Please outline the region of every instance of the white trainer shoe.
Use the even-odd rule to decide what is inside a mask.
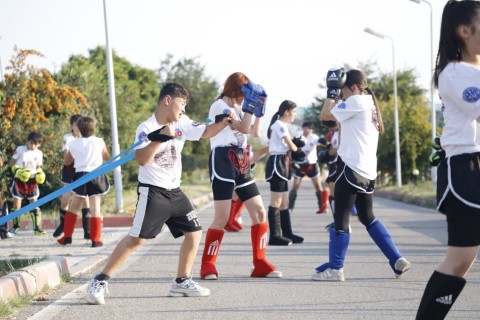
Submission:
[[[322,272],[315,272],[311,277],[312,280],[317,281],[345,281],[344,272],[343,273],[343,268],[337,270],[337,269],[328,268]]]
[[[169,292],[167,296],[176,297],[201,297],[210,295],[210,290],[201,286],[190,278],[188,278],[181,283],[177,283],[174,278],[172,282],[172,287]]]
[[[399,278],[406,272],[411,268],[411,262],[410,262],[403,257],[401,257],[396,261],[394,266],[395,270],[395,278]]]
[[[86,299],[89,304],[100,305],[106,304],[104,299],[105,293],[108,293],[108,282],[103,280],[104,281],[95,280],[97,279],[92,279],[89,283],[87,287],[86,292],[87,292]]]

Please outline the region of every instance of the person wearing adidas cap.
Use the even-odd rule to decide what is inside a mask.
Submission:
[[[384,130],[380,110],[373,92],[368,88],[366,76],[359,70],[351,70],[347,72],[342,68],[333,68],[327,72],[327,96],[320,115],[320,120],[336,120],[340,127],[340,141],[338,151],[338,165],[339,175],[335,183],[335,191],[334,226],[330,228],[329,255],[329,261],[317,267],[311,279],[317,281],[344,281],[344,261],[350,240],[349,219],[352,206],[356,205],[360,222],[365,226],[370,236],[387,258],[390,266],[397,278],[407,271],[411,265],[403,256],[395,245],[391,236],[380,220],[375,217],[372,208],[374,185],[377,172],[377,159],[376,155],[379,136]]]
[[[437,320],[445,318],[466,284],[465,278],[476,259],[480,243],[480,60],[480,1],[457,1],[449,0],[444,7],[442,18],[437,59],[433,79],[435,85],[438,89],[443,105],[442,110],[445,124],[441,138],[441,148],[446,152],[446,158],[440,161],[438,168],[437,183],[437,210],[446,215],[448,238],[448,246],[445,258],[435,270],[428,281],[416,315],[417,320]]]

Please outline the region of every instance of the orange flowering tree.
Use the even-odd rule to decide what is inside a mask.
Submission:
[[[38,69],[26,63],[30,56],[44,57],[41,53],[34,50],[23,50],[15,47],[15,52],[10,61],[4,81],[0,83],[0,148],[5,165],[0,170],[0,190],[7,194],[6,189],[10,182],[8,163],[16,147],[27,143],[27,137],[30,132],[36,131],[42,134],[43,140],[40,149],[44,154],[44,164],[43,168],[47,176],[47,180],[40,192],[44,194],[60,187],[61,169],[63,165],[63,152],[61,151],[63,135],[69,131],[69,119],[72,114],[81,113],[86,109],[90,108],[86,99],[77,89],[66,85],[59,85],[48,71],[44,69]]]

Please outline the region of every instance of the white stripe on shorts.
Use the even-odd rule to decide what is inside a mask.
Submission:
[[[149,191],[149,187],[140,186],[138,189],[139,195],[138,201],[132,226],[129,232],[129,235],[133,237],[139,237],[145,216],[146,209],[148,198]]]

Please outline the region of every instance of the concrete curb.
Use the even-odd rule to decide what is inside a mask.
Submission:
[[[62,283],[62,276],[75,277],[87,272],[103,261],[108,258],[118,242],[125,236],[125,231],[117,234],[107,245],[96,251],[92,251],[92,255],[72,256],[49,256],[48,259],[38,263],[9,274],[0,278],[0,301],[7,302],[12,299],[20,296],[29,295],[34,295],[40,292],[46,287],[53,288]],[[194,207],[199,208],[214,199],[212,193],[191,200]],[[122,225],[126,224],[131,224],[133,217],[123,217],[127,219],[122,219]],[[120,226],[118,224],[111,227]]]

